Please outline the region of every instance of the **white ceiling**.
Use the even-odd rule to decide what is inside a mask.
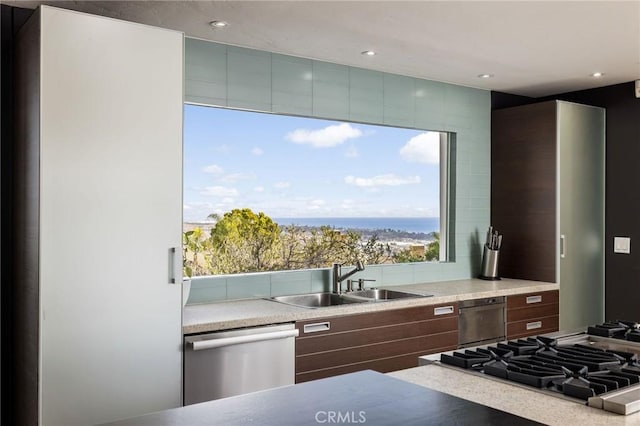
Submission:
[[[640,79],[640,0],[614,1],[290,1],[1,1],[6,4],[29,7],[45,4],[183,31],[188,36],[241,46],[439,81],[536,97],[608,85]],[[213,29],[207,24],[213,20],[224,20],[230,24],[226,29]],[[371,49],[378,53],[372,57],[363,56],[360,52]],[[600,78],[589,77],[596,70],[605,74]],[[481,79],[476,76],[485,73],[492,74],[493,78]]]

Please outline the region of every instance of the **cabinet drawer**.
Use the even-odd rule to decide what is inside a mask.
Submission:
[[[409,354],[393,357],[348,365],[344,365],[332,368],[298,373],[295,379],[296,383],[300,383],[313,380],[369,369],[383,373],[410,368],[418,366],[418,358],[422,353],[416,354]],[[456,347],[451,347],[443,350],[452,350]]]
[[[415,307],[380,311],[368,313],[347,315],[320,319],[296,322],[296,327],[299,331],[300,336],[331,334],[352,330],[408,323],[436,318],[457,317],[457,303],[444,304]]]
[[[303,337],[298,337],[296,341],[296,355],[303,355],[316,352],[323,352],[351,347],[378,343],[388,341],[392,341],[458,330],[457,317],[449,317],[438,319],[364,329],[328,334],[326,333],[317,335],[307,334]]]
[[[513,339],[528,336],[548,333],[551,332],[558,331],[559,321],[558,315],[548,317],[532,319],[524,321],[512,322],[507,324],[507,339]]]
[[[551,291],[532,293],[520,295],[507,296],[507,310],[512,309],[526,307],[536,306],[553,303],[559,303],[559,291],[554,290]]]
[[[300,333],[296,340],[296,383],[367,369],[386,372],[417,366],[418,356],[456,349],[458,342],[458,315],[456,303],[434,305],[404,308],[296,322],[296,326]]]
[[[409,354],[424,354],[436,352],[443,348],[457,346],[458,335],[456,331],[414,338],[391,341],[336,350],[296,356],[296,373],[337,367],[345,365]]]
[[[511,322],[522,321],[530,319],[545,317],[551,316],[559,314],[559,306],[556,302],[552,304],[540,305],[536,305],[529,307],[523,307],[523,308],[507,310],[507,323]]]

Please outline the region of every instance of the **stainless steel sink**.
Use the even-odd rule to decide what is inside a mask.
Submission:
[[[305,294],[297,295],[275,296],[270,298],[270,300],[286,304],[307,308],[314,308],[334,306],[357,303],[366,303],[371,300],[356,298],[351,298],[345,295],[326,292],[321,293]]]
[[[366,289],[368,290],[356,291],[339,294],[328,292],[295,295],[275,296],[268,299],[270,300],[299,307],[310,308],[315,308],[335,306],[358,303],[369,303],[381,301],[386,301],[410,298],[429,297],[433,296],[413,293],[403,291],[384,289]]]
[[[356,291],[348,293],[348,297],[352,297],[352,296],[365,298],[375,300],[392,300],[410,298],[426,297],[430,297],[434,295],[426,295],[395,290],[385,289],[368,289],[366,290]]]

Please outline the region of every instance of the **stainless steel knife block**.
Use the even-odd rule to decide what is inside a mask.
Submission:
[[[481,268],[481,272],[478,278],[486,280],[500,280],[498,270],[499,250],[495,250],[490,248],[485,244],[484,246],[482,264]]]

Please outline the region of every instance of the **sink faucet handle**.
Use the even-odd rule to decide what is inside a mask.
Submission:
[[[347,282],[347,292],[352,292],[353,290],[353,286],[354,280],[348,279]]]
[[[377,280],[373,279],[367,279],[361,278],[357,280],[359,281],[358,282],[359,290],[364,290],[365,281],[366,282],[374,282]]]

